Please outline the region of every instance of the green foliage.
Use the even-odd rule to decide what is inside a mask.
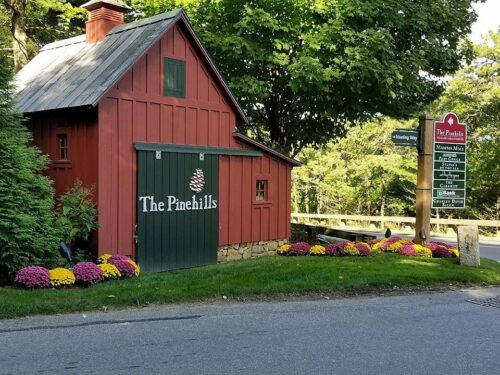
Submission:
[[[461,46],[459,42],[468,32],[475,17],[470,0],[460,0],[449,2],[388,0],[200,0],[190,11],[195,28],[250,118],[250,126],[240,130],[253,132],[259,140],[270,143],[284,152],[294,155],[305,146],[321,144],[346,132],[346,124],[363,121],[378,113],[396,117],[410,117],[439,96],[443,89],[442,83],[436,79],[458,70],[462,58],[471,56],[467,43]]]
[[[344,139],[329,143],[321,149],[306,148],[299,157],[305,164],[293,171],[293,185],[292,196],[295,212],[327,213],[373,215],[414,215],[417,153],[415,148],[394,146],[391,140],[391,132],[397,128],[416,128],[417,124],[410,122],[402,122],[386,118],[371,122],[362,127],[351,128]]]
[[[9,82],[11,78],[6,55],[0,52],[0,279],[12,276],[15,271],[21,267],[29,265],[45,264],[57,258],[57,240],[54,228],[55,219],[53,209],[53,198],[54,194],[51,181],[46,177],[41,175],[42,170],[46,167],[48,161],[36,148],[28,146],[29,134],[21,124],[21,119],[12,113],[12,92]]]
[[[16,71],[22,68],[31,58],[35,56],[41,46],[53,41],[81,34],[87,18],[87,12],[79,7],[85,0],[9,0],[1,0],[0,5],[0,47],[9,53],[10,58],[9,63]]]
[[[449,87],[441,98],[436,103],[433,110],[438,117],[447,112],[456,112],[462,122],[468,123],[468,153],[467,180],[468,194],[465,212],[457,212],[458,215],[488,219],[498,219],[500,207],[500,75],[500,33],[491,33],[485,40],[483,44],[475,46],[476,60],[471,64],[463,69],[451,80]]]
[[[60,197],[59,202],[59,207],[58,226],[60,235],[63,240],[74,247],[75,242],[79,239],[87,240],[90,233],[98,228],[97,219],[97,209],[93,200],[94,189],[82,185],[81,181],[77,180],[74,186],[67,192]]]

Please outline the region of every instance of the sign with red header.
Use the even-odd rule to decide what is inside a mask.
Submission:
[[[435,122],[434,131],[433,163],[432,204],[432,208],[453,209],[458,209],[465,208],[466,174],[466,149],[467,133],[466,124],[461,124],[455,113],[447,113],[441,122]]]
[[[462,144],[466,144],[467,133],[466,124],[462,124],[460,123],[456,114],[452,113],[448,113],[443,118],[442,122],[435,122],[435,142],[445,143]]]

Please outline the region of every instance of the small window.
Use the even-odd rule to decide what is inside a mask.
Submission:
[[[256,201],[267,201],[267,180],[257,180],[256,183]]]
[[[168,58],[164,58],[164,96],[168,96],[181,98],[185,98],[186,76],[186,70],[185,61],[177,60]]]
[[[65,134],[58,134],[57,137],[59,153],[59,159],[62,160],[67,160],[68,158],[68,144],[67,135]]]

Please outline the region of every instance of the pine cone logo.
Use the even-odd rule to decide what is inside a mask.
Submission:
[[[201,192],[203,188],[205,183],[204,174],[202,170],[203,169],[196,169],[192,176],[190,180],[189,186],[191,190],[197,193]]]

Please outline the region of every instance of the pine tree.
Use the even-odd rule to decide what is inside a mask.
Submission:
[[[21,118],[12,112],[12,102],[13,92],[10,83],[12,77],[7,59],[4,53],[0,51],[0,282],[12,277],[15,272],[23,266],[37,264],[46,264],[57,258],[57,239],[55,231],[54,194],[51,180],[40,173],[47,167],[48,160],[37,148],[28,146],[30,135],[21,122]]]

